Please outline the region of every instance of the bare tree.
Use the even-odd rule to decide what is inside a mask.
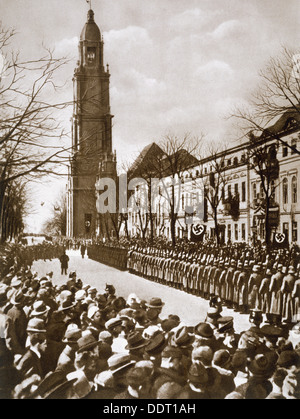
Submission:
[[[199,162],[200,149],[202,144],[203,135],[199,138],[194,138],[189,133],[180,138],[170,134],[165,136],[159,144],[158,144],[162,151],[162,155],[157,158],[154,166],[156,175],[160,179],[162,187],[160,189],[162,195],[167,205],[168,217],[170,224],[170,228],[172,244],[174,247],[176,244],[176,225],[178,218],[179,205],[181,194],[181,183],[185,174],[192,170]],[[170,184],[166,184],[166,178],[168,183]]]
[[[209,205],[204,201],[204,205],[207,206],[207,215],[210,215],[214,222],[215,236],[218,246],[220,243],[220,228],[218,221],[220,204],[223,202],[224,203],[225,196],[224,195],[225,187],[227,183],[226,176],[226,172],[225,159],[226,151],[224,150],[222,152],[215,147],[212,143],[208,148],[208,152],[210,165],[210,169],[209,174],[201,173],[200,178],[204,192],[204,198],[208,203]]]
[[[278,57],[270,58],[269,62],[265,68],[259,72],[260,82],[256,92],[253,93],[248,107],[237,107],[230,116],[236,119],[239,125],[247,135],[251,132],[258,138],[262,136],[265,138],[273,139],[292,149],[294,153],[300,154],[300,152],[295,146],[288,143],[282,137],[282,132],[275,129],[274,122],[283,117],[290,118],[298,129],[300,128],[300,55],[296,51],[292,51],[284,47]]]
[[[52,216],[44,223],[43,230],[45,234],[53,235],[58,236],[66,236],[67,209],[66,196],[65,191],[61,191],[53,204],[52,211]]]

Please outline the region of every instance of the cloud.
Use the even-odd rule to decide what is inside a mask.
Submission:
[[[222,39],[226,37],[230,37],[238,35],[243,32],[244,32],[245,27],[244,26],[240,21],[236,20],[229,20],[224,22],[223,22],[213,31],[210,34],[213,38]]]
[[[202,30],[205,26],[209,25],[216,16],[219,15],[219,10],[207,11],[197,8],[193,9],[188,9],[176,15],[171,17],[167,23],[171,30],[176,31],[182,33],[185,31],[197,33]]]
[[[77,55],[77,49],[79,41],[79,38],[76,36],[72,38],[65,38],[55,43],[55,50],[59,55],[63,55],[63,56],[67,55],[71,55],[73,56]]]
[[[199,77],[203,80],[215,82],[224,81],[224,79],[228,80],[232,79],[233,75],[234,75],[234,71],[228,63],[216,59],[206,63],[206,64],[199,67],[195,70],[195,75]]]

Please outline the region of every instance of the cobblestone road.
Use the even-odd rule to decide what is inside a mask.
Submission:
[[[82,281],[96,287],[100,293],[104,290],[106,283],[114,284],[116,290],[116,294],[125,298],[131,293],[135,293],[139,298],[148,301],[153,297],[160,297],[165,303],[161,316],[162,318],[166,318],[170,314],[177,314],[186,325],[193,326],[204,320],[208,307],[208,301],[199,297],[153,282],[127,272],[123,272],[111,267],[96,262],[87,258],[82,259],[80,252],[71,250],[67,252],[70,258],[69,267],[69,271],[76,271],[77,277],[82,279]],[[38,272],[39,276],[45,275],[49,271],[54,271],[53,282],[56,285],[63,284],[69,276],[61,275],[59,259],[49,261],[38,261],[33,263],[33,270]],[[249,328],[248,315],[242,315],[224,307],[222,315],[229,315],[234,317],[234,328],[239,332]]]

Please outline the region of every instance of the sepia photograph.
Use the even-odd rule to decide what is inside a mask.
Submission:
[[[0,0],[0,399],[100,400],[99,414],[200,414],[199,400],[242,399],[300,399],[300,2],[295,0]]]

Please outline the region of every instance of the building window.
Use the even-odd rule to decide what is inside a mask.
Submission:
[[[292,139],[291,144],[292,149],[291,153],[292,155],[296,153],[297,145],[297,139]]]
[[[234,226],[235,240],[238,241],[238,224],[235,224]]]
[[[283,223],[283,232],[289,240],[289,223],[287,222],[285,223]]]
[[[227,229],[227,237],[228,241],[231,241],[231,224],[228,224]]]
[[[96,54],[96,48],[94,47],[87,47],[87,58],[89,62],[93,62],[95,60]]]
[[[234,186],[235,195],[236,197],[239,193],[239,190],[238,186],[240,185],[236,184]]]
[[[243,222],[241,226],[242,230],[242,240],[245,241],[246,239],[246,230],[245,226],[246,227],[244,223]]]
[[[227,166],[231,166],[231,159],[228,159],[227,162]]]
[[[285,157],[288,155],[288,147],[285,145],[283,145],[282,150],[282,156]]]
[[[241,201],[244,202],[246,201],[246,182],[242,182],[242,194]]]
[[[256,199],[257,197],[257,188],[256,183],[253,183],[253,199]]]
[[[293,176],[292,181],[292,203],[297,203],[297,177],[295,176]]]
[[[259,197],[262,199],[264,198],[264,191],[262,183],[261,182],[260,187]]]
[[[284,178],[282,184],[282,192],[283,200],[283,204],[287,204],[288,202],[288,179],[286,178]]]
[[[228,198],[232,197],[231,196],[231,185],[228,185],[228,190],[227,188],[228,192]]]
[[[298,238],[297,229],[297,222],[293,222],[292,225],[292,241],[297,242]]]
[[[234,166],[237,166],[238,164],[238,157],[234,157]]]

